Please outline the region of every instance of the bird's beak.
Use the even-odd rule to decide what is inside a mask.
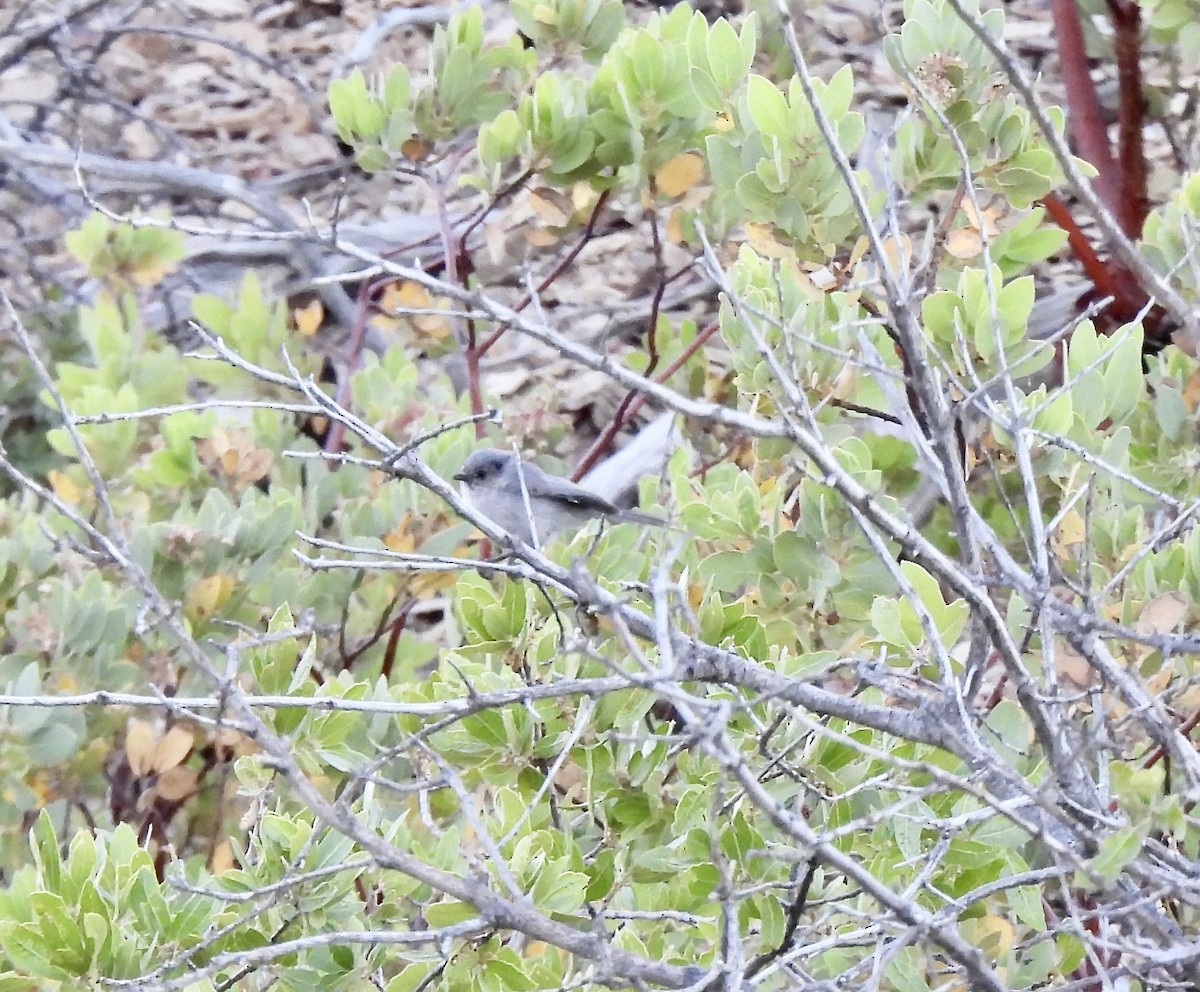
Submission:
[[[456,481],[464,482],[468,479],[466,475],[462,470],[451,477]]]

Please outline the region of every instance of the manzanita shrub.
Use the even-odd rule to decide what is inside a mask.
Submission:
[[[1195,983],[1200,932],[1197,717],[1200,464],[1195,306],[1200,285],[1200,177],[1185,176],[1145,223],[1138,274],[1170,288],[1177,343],[1147,355],[1138,321],[1098,334],[1094,308],[1045,328],[1039,264],[1064,247],[1037,201],[1095,171],[1065,150],[1062,115],[1011,86],[1003,11],[947,0],[909,0],[883,51],[910,102],[883,135],[869,133],[852,65],[814,78],[786,18],[768,10],[711,22],[685,4],[631,21],[618,0],[514,0],[507,37],[467,7],[434,33],[427,72],[352,73],[328,87],[333,121],[361,167],[427,186],[443,225],[438,266],[411,266],[362,250],[335,228],[313,239],[368,263],[361,316],[384,306],[412,338],[353,362],[339,385],[324,386],[296,315],[247,273],[238,298],[195,297],[201,343],[187,356],[142,329],[138,292],[180,259],[183,237],[157,218],[91,219],[67,243],[104,290],[77,318],[86,355],[43,371],[54,468],[0,458],[14,491],[0,506],[0,784],[0,988],[507,990],[586,988],[1165,988]],[[618,421],[644,401],[679,414],[683,442],[641,492],[672,524],[654,535],[623,525],[527,549],[460,518],[448,480],[485,434],[492,387],[483,359],[502,336],[553,351],[619,386]],[[538,300],[614,215],[643,233],[658,288],[635,344],[598,350]],[[536,221],[516,296],[480,259],[491,220],[530,205]],[[667,248],[713,281],[711,325],[662,312]],[[429,372],[431,352],[459,361],[466,382]],[[1151,10],[1160,33],[1189,5],[1157,3]],[[915,220],[931,202],[944,212],[932,233]],[[39,346],[10,314],[37,375]],[[524,447],[562,438],[561,421]]]

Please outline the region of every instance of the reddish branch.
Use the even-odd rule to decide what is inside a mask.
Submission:
[[[1150,206],[1144,140],[1145,108],[1142,96],[1140,8],[1131,0],[1106,0],[1113,27],[1113,42],[1119,88],[1117,153],[1114,157],[1101,104],[1089,69],[1076,0],[1051,0],[1069,114],[1067,119],[1077,152],[1095,166],[1099,173],[1094,182],[1097,195],[1115,216],[1124,234],[1133,239],[1139,237]],[[1070,246],[1095,287],[1094,297],[1112,297],[1108,315],[1117,325],[1137,318],[1145,308],[1149,297],[1127,265],[1098,255],[1062,200],[1050,195],[1042,200],[1049,214],[1067,233]],[[1153,351],[1165,344],[1171,329],[1164,322],[1165,312],[1157,306],[1145,315],[1146,345]]]
[[[1078,225],[1067,206],[1055,194],[1049,194],[1041,200],[1050,217],[1068,234],[1068,242],[1073,252],[1100,295],[1116,297],[1118,291],[1112,281],[1108,263],[1099,257],[1093,248],[1090,241]]]
[[[1121,186],[1120,167],[1113,157],[1107,134],[1103,110],[1093,81],[1088,70],[1088,60],[1076,0],[1053,0],[1051,5],[1068,108],[1068,126],[1078,154],[1095,166],[1099,173],[1095,181],[1097,194],[1110,209],[1115,209]]]
[[[574,479],[578,480],[596,460],[596,454],[604,450],[625,423],[634,417],[646,402],[646,395],[632,389],[625,397],[614,415],[605,429],[589,449],[573,474]],[[662,384],[669,380],[719,329],[719,323],[714,321],[704,327],[681,353],[652,379],[655,383]]]
[[[543,292],[563,274],[593,237],[598,221],[610,195],[611,190],[604,190],[598,198],[583,232],[578,241],[568,253],[538,285],[533,294],[526,294],[514,308],[517,313],[522,312],[532,301],[535,295]],[[507,330],[507,326],[500,326],[479,347],[478,356],[485,354]],[[482,412],[482,405],[479,409],[472,412]]]
[[[1119,94],[1118,127],[1118,149],[1120,164],[1120,202],[1113,207],[1125,233],[1131,238],[1139,237],[1149,208],[1147,167],[1143,141],[1144,107],[1140,58],[1141,54],[1141,23],[1139,6],[1127,0],[1110,0],[1114,29],[1114,48],[1118,72]]]

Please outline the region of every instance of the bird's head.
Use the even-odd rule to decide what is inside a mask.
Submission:
[[[481,449],[472,452],[464,462],[459,472],[454,475],[455,480],[466,483],[471,488],[484,487],[494,483],[501,477],[514,458],[513,453],[498,449]]]

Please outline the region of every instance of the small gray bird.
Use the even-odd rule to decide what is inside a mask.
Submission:
[[[534,544],[533,533],[535,528],[539,545],[544,545],[562,531],[578,531],[593,519],[601,518],[615,522],[627,522],[662,526],[666,522],[659,517],[637,511],[623,511],[602,497],[563,478],[548,474],[532,463],[519,459],[513,452],[496,449],[480,449],[470,454],[454,478],[466,484],[471,501],[479,511],[514,537],[528,544]],[[528,510],[524,499],[528,494]]]

